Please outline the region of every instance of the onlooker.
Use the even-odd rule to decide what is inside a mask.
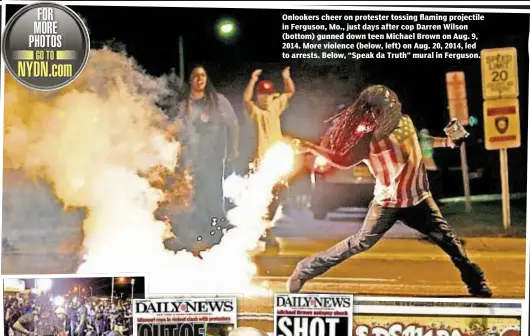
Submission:
[[[179,112],[176,118],[178,122],[183,128],[180,139],[183,145],[183,159],[193,175],[194,183],[194,193],[192,217],[185,221],[177,221],[176,237],[187,236],[189,241],[197,242],[197,237],[202,237],[201,243],[211,245],[218,243],[222,232],[218,231],[214,237],[210,235],[210,230],[212,218],[221,218],[225,216],[224,209],[223,184],[225,163],[229,160],[234,160],[238,157],[239,133],[239,125],[237,116],[232,106],[226,97],[215,90],[203,66],[195,66],[191,72],[189,86],[185,93],[184,99],[179,103]],[[181,226],[186,221],[189,225]]]
[[[258,167],[260,162],[268,150],[277,143],[283,140],[283,136],[280,118],[282,114],[289,105],[289,101],[293,96],[295,92],[295,86],[290,74],[290,68],[286,67],[282,72],[282,76],[284,81],[284,93],[278,93],[272,82],[267,80],[258,81],[263,70],[258,69],[253,72],[249,83],[244,93],[244,102],[252,119],[257,127],[257,154],[253,166]],[[284,200],[287,187],[287,181],[282,181],[276,185],[273,192],[275,196],[269,207],[267,215],[265,219],[270,223],[273,219],[280,204]],[[266,241],[266,247],[277,247],[278,243],[272,232],[270,224],[266,231],[265,236],[261,238]],[[254,103],[253,99],[254,91],[256,83],[258,84],[256,99]]]
[[[47,296],[36,296],[32,294],[16,294],[17,298],[4,294],[4,336],[23,336],[32,334],[37,335],[48,335],[53,334],[52,330],[66,330],[70,336],[82,336],[88,328],[93,329],[98,336],[109,335],[114,329],[111,325],[111,321],[115,321],[116,330],[121,330],[121,336],[127,336],[132,334],[132,317],[130,300],[117,300],[117,306],[113,304],[113,310],[109,309],[111,305],[107,298],[100,299],[81,297],[65,297],[65,302],[58,305],[51,302]],[[23,314],[22,306],[19,301],[34,306],[33,310],[27,314]],[[92,315],[86,313],[91,311],[91,307],[98,307],[95,318],[82,318]]]

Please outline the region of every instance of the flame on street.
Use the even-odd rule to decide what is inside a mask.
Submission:
[[[45,180],[66,210],[70,207],[80,207],[88,210],[83,223],[83,261],[77,269],[77,273],[147,273],[150,293],[203,293],[259,295],[269,293],[267,288],[252,284],[256,269],[249,255],[266,227],[262,218],[271,199],[273,186],[293,169],[294,151],[289,144],[280,143],[270,150],[255,173],[245,177],[232,175],[224,182],[225,191],[234,201],[237,206],[228,213],[228,220],[237,227],[226,233],[220,244],[196,257],[185,251],[175,253],[166,249],[163,242],[170,232],[167,224],[155,219],[154,212],[168,195],[166,190],[156,188],[149,180],[149,173],[159,166],[171,171],[178,165],[179,143],[167,139],[164,126],[165,116],[155,104],[168,90],[166,78],[154,78],[142,71],[132,59],[106,49],[91,51],[89,62],[81,75],[71,84],[60,90],[52,92],[39,92],[26,89],[6,73],[4,149],[4,169],[21,169],[29,177]],[[182,193],[186,194],[186,180],[182,179]]]

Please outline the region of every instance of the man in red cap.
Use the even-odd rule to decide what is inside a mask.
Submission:
[[[263,158],[268,149],[278,142],[283,140],[280,117],[287,107],[295,92],[295,86],[290,74],[290,68],[286,67],[282,72],[284,84],[284,89],[283,93],[279,93],[272,82],[268,80],[264,80],[258,81],[262,71],[261,69],[255,70],[252,75],[248,85],[244,92],[244,101],[251,118],[257,127],[257,136],[258,140],[257,149],[257,154],[254,163],[255,166],[259,165],[259,161]],[[281,201],[280,196],[280,190],[286,188],[279,185],[275,189],[273,202],[269,205],[267,220],[272,221]],[[266,239],[267,247],[273,246],[277,246],[276,239],[272,236],[270,228],[267,228]],[[258,84],[255,101],[253,101],[253,97],[256,84]]]

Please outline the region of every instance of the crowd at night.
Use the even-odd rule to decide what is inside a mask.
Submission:
[[[121,335],[132,335],[132,295],[136,298],[144,298],[143,279],[120,277],[114,280],[116,290],[111,293],[111,278],[49,279],[25,279],[26,287],[23,291],[4,284],[4,335],[56,335],[62,332],[66,332],[70,335],[84,336]],[[132,294],[130,286],[132,282],[138,283],[137,292]]]

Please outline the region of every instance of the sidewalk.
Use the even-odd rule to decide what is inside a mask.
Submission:
[[[472,203],[472,209],[470,213],[465,213],[465,203],[456,203],[440,204],[442,212],[446,219],[455,230],[460,237],[515,237],[522,238],[526,237],[526,198],[510,201],[511,212],[511,227],[507,232],[503,226],[502,203],[498,201],[476,203]]]
[[[308,210],[300,210],[296,211],[290,211],[288,215],[282,214],[275,219],[274,228],[275,233],[278,237],[299,239],[298,238],[314,240],[329,239],[339,239],[357,233],[361,227],[366,212],[361,213],[359,212],[355,213],[354,218],[347,220],[314,220],[312,213]],[[385,238],[410,238],[419,239],[423,237],[420,233],[398,222],[385,234]]]
[[[459,237],[466,238],[491,237],[507,237],[522,238],[526,237],[526,199],[511,200],[511,228],[506,231],[503,226],[502,217],[502,204],[498,201],[472,203],[472,209],[471,213],[465,213],[465,203],[440,203],[442,213],[447,221],[452,226]],[[329,216],[327,220],[314,220],[312,214],[308,209],[291,211],[287,214],[282,214],[276,218],[274,229],[278,236],[286,238],[329,239],[342,238],[355,233],[361,228],[366,211],[358,210],[343,214],[346,218],[341,218],[335,214]],[[385,234],[385,239],[422,239],[423,235],[399,222]]]

